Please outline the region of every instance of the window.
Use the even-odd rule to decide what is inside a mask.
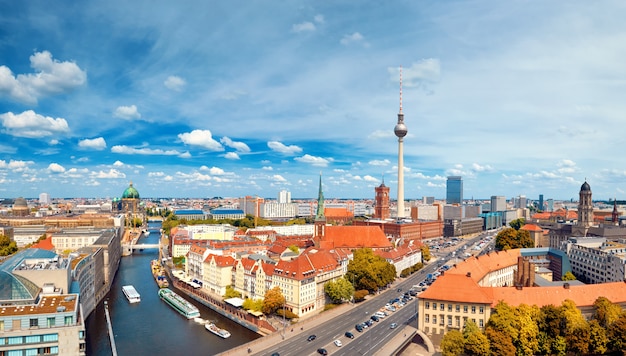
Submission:
[[[484,313],[484,308],[485,307],[481,306],[479,308],[479,313],[482,314]]]
[[[456,305],[456,311],[457,313],[460,312],[460,305]]]
[[[456,327],[460,327],[460,317],[457,316],[455,319],[456,323]]]
[[[452,316],[449,315],[447,318],[447,326],[450,327],[452,326]]]
[[[39,343],[41,339],[41,337],[40,335],[36,335],[32,336],[32,335],[30,336],[25,336],[25,343]]]
[[[45,334],[47,335],[43,335],[43,341],[45,342],[49,342],[58,341],[58,334]]]
[[[38,327],[38,319],[34,318],[31,318],[30,321],[30,326],[31,328],[36,327]]]
[[[468,312],[468,307],[469,306],[465,305],[463,307],[463,312],[466,313]]]
[[[71,316],[66,316],[64,319],[64,323],[66,326],[74,324],[73,323],[73,317]]]
[[[80,330],[79,333],[79,339],[82,340],[85,338],[85,332],[84,330]]]
[[[23,342],[23,337],[21,336],[17,337],[8,337],[7,340],[7,344],[9,345],[22,344]]]
[[[57,320],[53,317],[49,317],[51,318],[47,318],[47,327],[54,327],[55,325],[55,320]]]
[[[432,321],[433,319],[433,324],[436,324],[437,320],[437,319],[436,315],[433,315]]]
[[[484,321],[485,320],[481,319],[479,321],[479,326],[482,328],[484,325]]]
[[[472,306],[471,309],[471,311],[474,315],[476,312],[476,306]]]
[[[429,319],[429,314],[426,314],[425,317],[425,323],[428,323],[430,318]]]
[[[433,304],[433,310],[437,310],[437,303],[433,303],[432,306]]]
[[[448,312],[452,312],[452,304],[448,304]]]
[[[429,309],[430,305],[430,302],[425,302],[425,309]]]

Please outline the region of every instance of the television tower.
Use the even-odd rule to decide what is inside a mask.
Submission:
[[[402,110],[402,66],[400,66],[400,103],[397,123],[394,129],[394,133],[398,138],[398,184],[397,207],[397,219],[402,219],[404,216],[404,195],[403,152],[403,139],[409,131],[404,123],[404,116]]]

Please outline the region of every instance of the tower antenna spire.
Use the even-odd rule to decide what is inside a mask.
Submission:
[[[403,114],[402,113],[402,65],[400,65],[399,74],[400,74],[399,83],[399,104],[399,113]]]

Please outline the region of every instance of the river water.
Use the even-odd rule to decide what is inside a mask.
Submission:
[[[224,317],[181,293],[172,286],[170,288],[197,306],[203,319],[211,320],[219,326],[230,331],[232,337],[223,339],[205,330],[204,326],[184,317],[158,298],[158,288],[151,273],[150,261],[158,258],[158,250],[152,250],[136,251],[132,256],[122,257],[119,268],[110,291],[105,298],[108,302],[117,352],[119,356],[132,355],[213,355],[227,350],[260,337],[258,334]],[[87,355],[108,356],[112,354],[107,328],[103,303],[102,301],[86,320],[87,338]],[[121,291],[121,287],[128,284],[133,285],[141,296],[141,303],[130,304]],[[150,231],[149,236],[139,243],[157,243],[160,236],[159,231]],[[148,227],[159,228],[161,223],[150,223]]]

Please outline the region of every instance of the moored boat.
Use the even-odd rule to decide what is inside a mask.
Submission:
[[[158,292],[160,298],[177,311],[182,315],[189,319],[200,317],[200,313],[197,307],[196,307],[188,301],[173,291],[168,288],[161,288]]]
[[[153,277],[154,277],[157,284],[160,288],[165,288],[169,287],[169,283],[165,275],[165,272],[160,264],[158,260],[152,260],[151,262],[151,266]]]
[[[224,329],[220,328],[216,325],[213,323],[209,322],[204,325],[206,329],[214,334],[223,338],[227,338],[231,336],[230,332]]]
[[[122,290],[124,294],[130,303],[137,303],[141,301],[140,295],[132,285],[126,285],[122,287]]]

